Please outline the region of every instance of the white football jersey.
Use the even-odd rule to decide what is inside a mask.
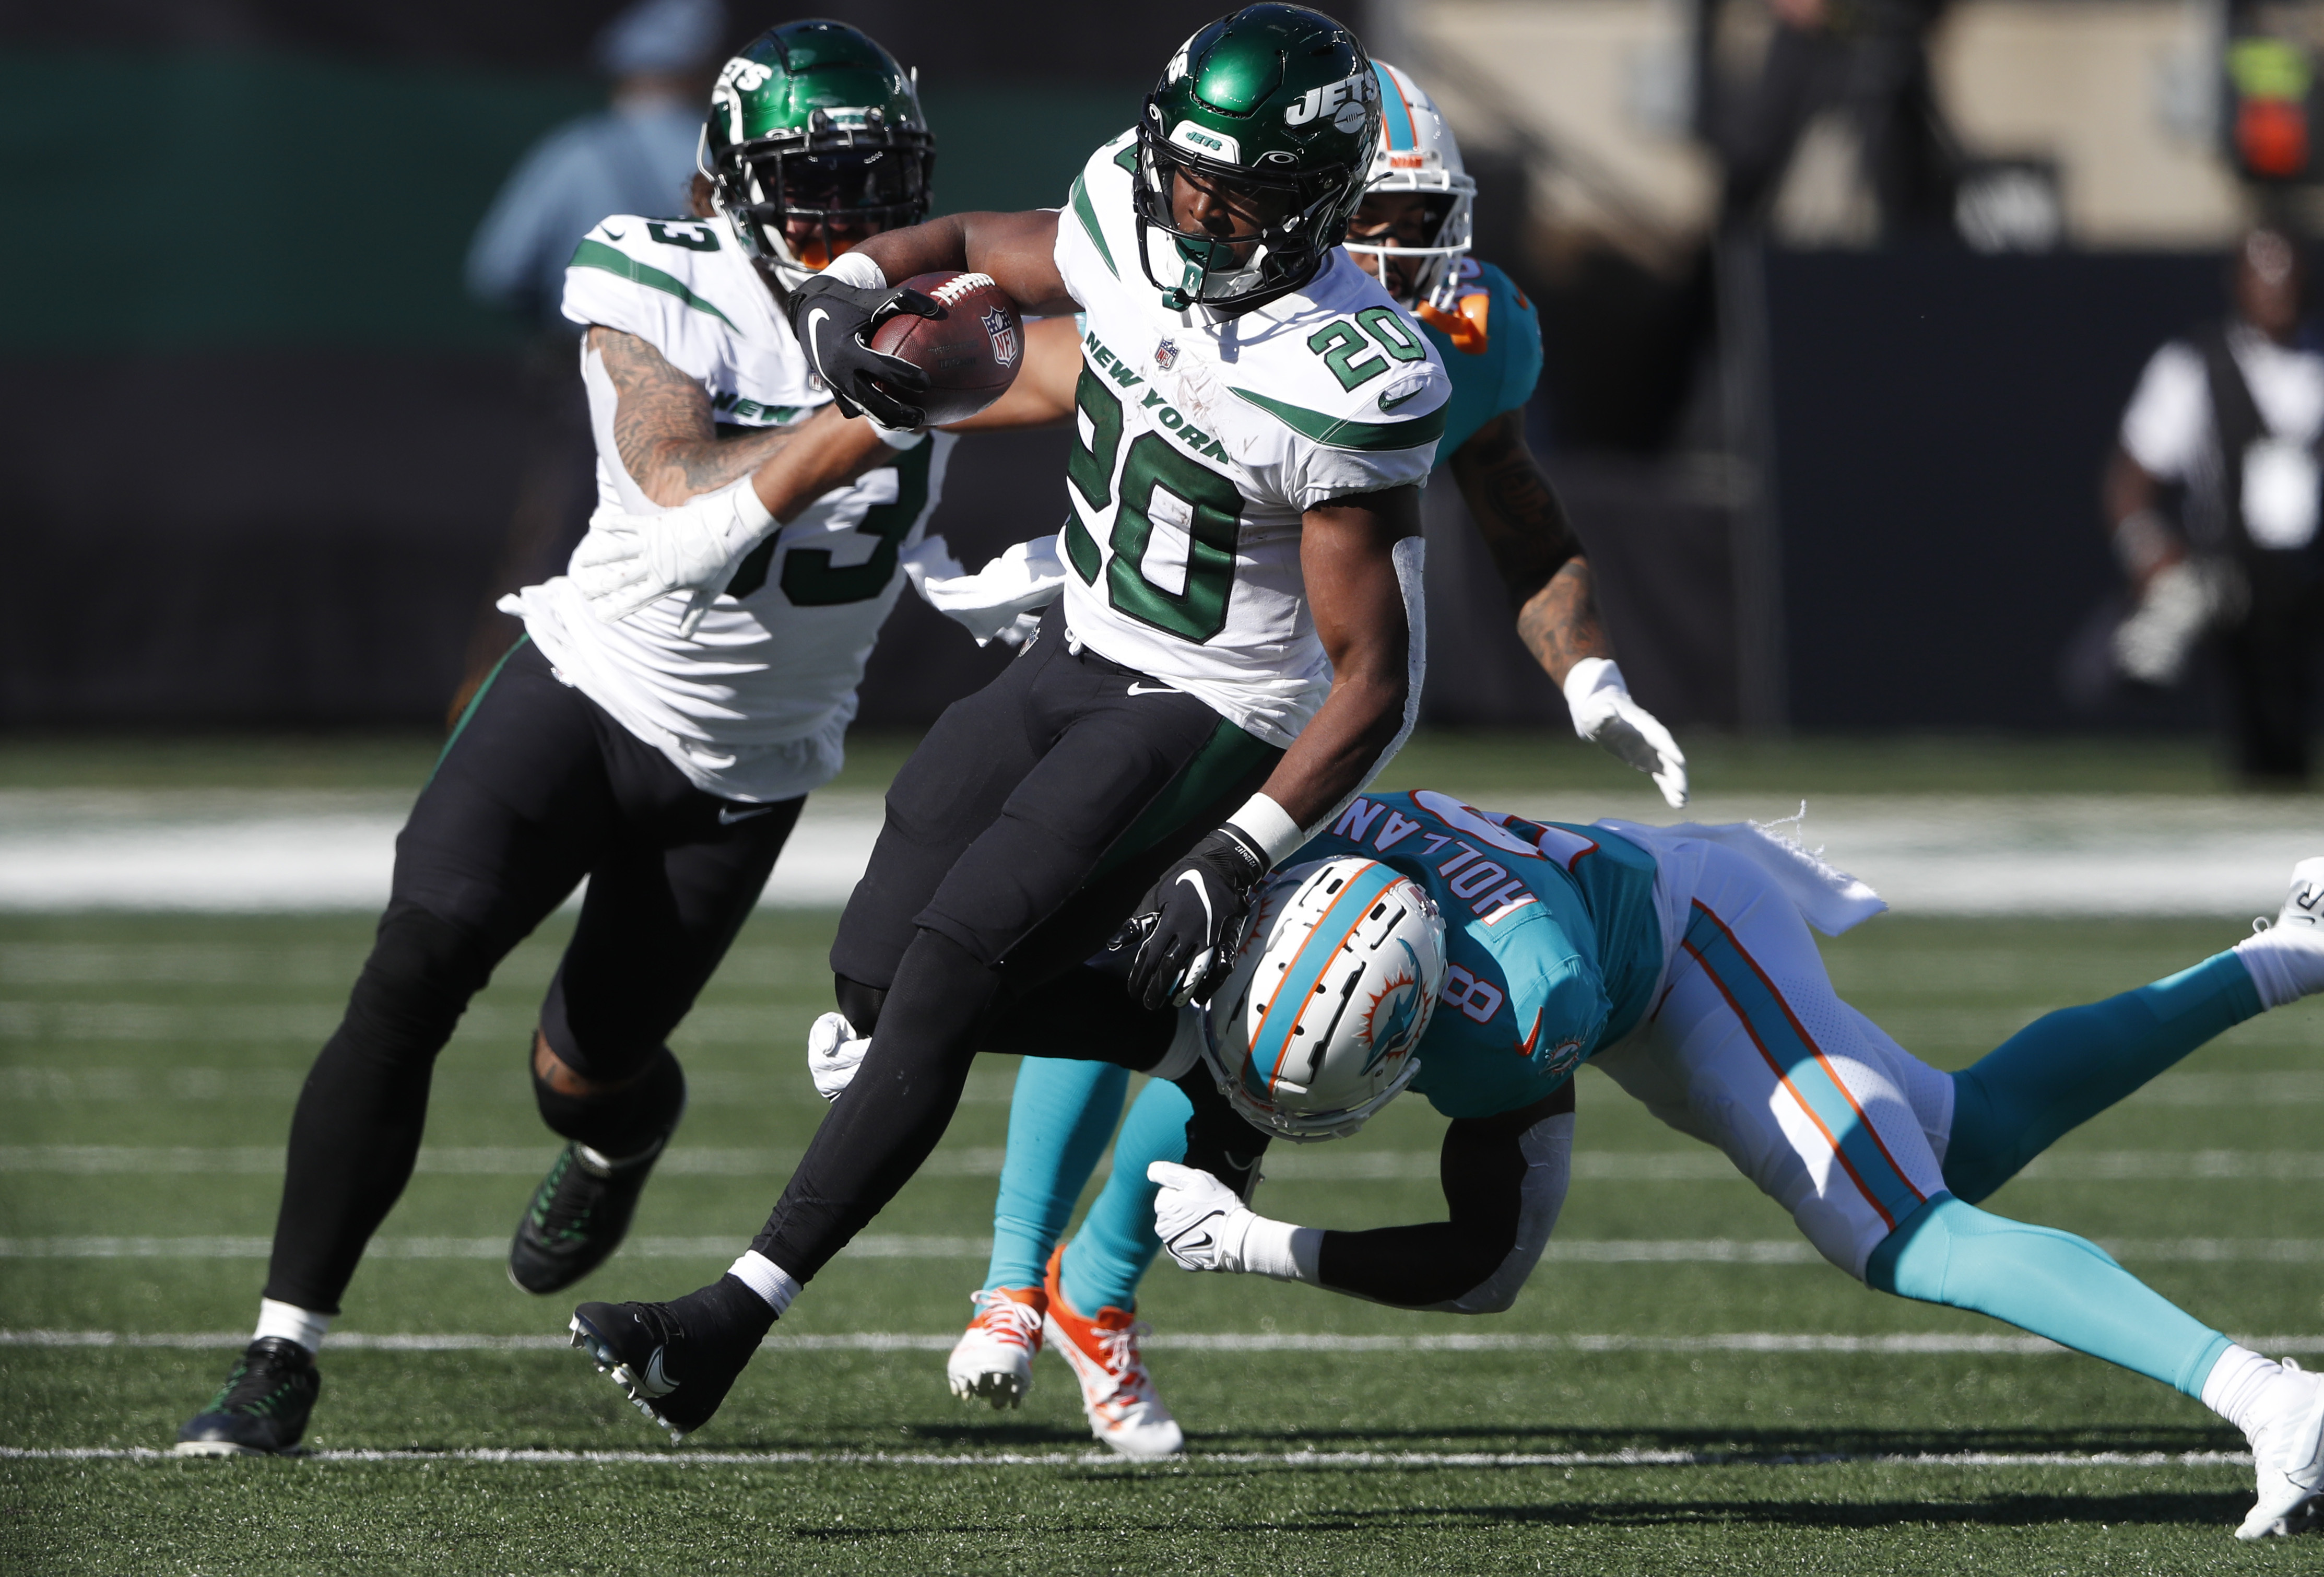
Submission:
[[[868,654],[906,579],[899,559],[918,547],[938,497],[953,437],[940,433],[853,484],[825,495],[750,555],[690,638],[678,632],[687,597],[668,595],[615,623],[600,622],[565,576],[505,601],[560,673],[640,738],[657,746],[698,787],[725,798],[766,801],[803,794],[835,775]],[[582,240],[567,273],[562,310],[572,321],[635,334],[706,390],[720,425],[758,428],[799,421],[829,399],[726,221],[613,217]],[[583,343],[582,367],[596,442],[600,501],[638,516],[662,513],[625,471],[613,433],[618,395],[597,355]]]
[[[1126,133],[1092,155],[1060,215],[1055,257],[1068,290],[1084,310],[1076,444],[1068,466],[1068,519],[1059,539],[1069,630],[1084,645],[1193,694],[1256,736],[1286,747],[1327,694],[1332,672],[1306,606],[1299,556],[1304,512],[1333,498],[1425,483],[1442,429],[1451,381],[1425,337],[1373,279],[1339,250],[1304,289],[1235,316],[1166,309],[1140,260],[1132,198],[1136,135]],[[1174,281],[1184,271],[1167,237],[1152,232],[1157,276]]]

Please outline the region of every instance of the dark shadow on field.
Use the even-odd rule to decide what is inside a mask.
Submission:
[[[1847,1501],[1751,1498],[1646,1500],[1632,1503],[1569,1500],[1551,1504],[1401,1505],[1391,1508],[1291,1512],[1263,1521],[1204,1521],[1204,1534],[1361,1533],[1386,1527],[1404,1536],[1421,1530],[1454,1532],[1514,1525],[1574,1528],[1665,1528],[1676,1526],[1867,1530],[1906,1526],[2036,1526],[2066,1523],[2109,1526],[2190,1525],[2227,1529],[2241,1519],[2248,1497],[2184,1492],[2125,1496],[1998,1495],[1974,1500],[1888,1500]],[[953,1536],[990,1537],[993,1530],[987,1525],[914,1525],[792,1528],[794,1538],[828,1544]],[[1047,1539],[1062,1535],[1183,1534],[1185,1525],[1177,1522],[1079,1519],[1028,1524],[1024,1530]]]
[[[1394,1524],[1399,1530],[1425,1524],[1443,1527],[1517,1523],[1573,1527],[1665,1527],[1677,1525],[1751,1527],[1869,1529],[1902,1526],[2031,1526],[2070,1522],[2104,1525],[2192,1525],[2231,1529],[2249,1508],[2250,1495],[2162,1492],[2137,1495],[2000,1494],[1972,1499],[1901,1499],[1848,1501],[1768,1497],[1644,1500],[1630,1504],[1580,1500],[1542,1505],[1490,1504],[1325,1512],[1319,1526]]]
[[[2234,1527],[2247,1508],[2248,1495],[2170,1491],[2127,1495],[1997,1494],[1973,1499],[1839,1500],[1775,1496],[1620,1500],[1572,1498],[1542,1503],[1430,1504],[1421,1498],[1391,1507],[1289,1511],[1264,1521],[1204,1521],[1207,1534],[1364,1533],[1377,1530],[1457,1532],[1517,1525],[1577,1529],[1701,1527],[1863,1530],[1912,1526],[2187,1526],[2225,1530]],[[826,1543],[992,1534],[988,1526],[935,1526],[918,1525],[793,1527],[794,1538]],[[1047,1539],[1064,1535],[1183,1534],[1185,1525],[1176,1521],[1099,1520],[1083,1515],[1058,1521],[1039,1520],[1018,1530]]]
[[[1194,1452],[1296,1451],[1436,1451],[1604,1454],[1629,1451],[1691,1452],[1761,1461],[1809,1461],[1822,1458],[1992,1452],[1998,1453],[2181,1452],[2247,1449],[2238,1432],[2221,1425],[2087,1425],[2052,1427],[2015,1426],[1955,1429],[1831,1427],[1658,1429],[1486,1425],[1458,1427],[1304,1429],[1290,1434],[1222,1431],[1187,1436]]]
[[[1288,1434],[1226,1430],[1188,1434],[1190,1462],[1206,1453],[1376,1452],[1609,1455],[1624,1452],[1683,1452],[1741,1462],[1803,1464],[1832,1460],[1974,1453],[2177,1453],[2246,1449],[2241,1435],[2225,1425],[2087,1425],[2075,1426],[1878,1429],[1836,1427],[1653,1429],[1488,1425],[1459,1427],[1302,1429]],[[822,1431],[718,1431],[714,1450],[1097,1449],[1087,1430],[1076,1424],[995,1420],[925,1421],[881,1428],[868,1436],[845,1427]]]

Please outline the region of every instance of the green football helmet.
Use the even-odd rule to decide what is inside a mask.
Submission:
[[[761,34],[727,62],[718,76],[697,158],[717,208],[729,218],[744,246],[785,291],[795,288],[866,234],[919,222],[927,213],[936,147],[917,96],[917,78],[871,37],[844,23],[813,19],[779,25]]]
[[[1254,306],[1297,289],[1313,278],[1342,239],[1358,205],[1379,134],[1379,87],[1355,33],[1320,12],[1290,4],[1250,5],[1197,31],[1173,58],[1146,103],[1139,131],[1134,196],[1143,266],[1170,310],[1192,304]],[[1223,235],[1179,226],[1173,211],[1173,177],[1182,171],[1263,215],[1256,229]]]

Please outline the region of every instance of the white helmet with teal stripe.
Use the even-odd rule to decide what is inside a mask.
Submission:
[[[1432,99],[1403,69],[1376,60],[1370,65],[1379,85],[1382,130],[1364,188],[1365,193],[1409,191],[1425,195],[1434,223],[1424,245],[1391,247],[1351,238],[1346,250],[1378,256],[1385,281],[1387,254],[1392,251],[1399,260],[1426,259],[1416,271],[1414,301],[1452,311],[1458,283],[1454,260],[1471,250],[1475,182],[1466,172],[1454,134]]]
[[[1420,1068],[1416,1053],[1445,978],[1444,927],[1434,904],[1416,881],[1379,862],[1356,855],[1289,868],[1270,879],[1255,896],[1233,967],[1205,1013],[1204,1056],[1223,1094],[1247,1121],[1294,1141],[1312,1141],[1351,1135],[1407,1085]]]

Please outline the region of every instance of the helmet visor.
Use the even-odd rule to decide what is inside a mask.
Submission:
[[[896,147],[863,146],[808,152],[771,150],[746,156],[757,200],[788,217],[825,217],[916,207],[923,198],[923,158],[918,151]]]

